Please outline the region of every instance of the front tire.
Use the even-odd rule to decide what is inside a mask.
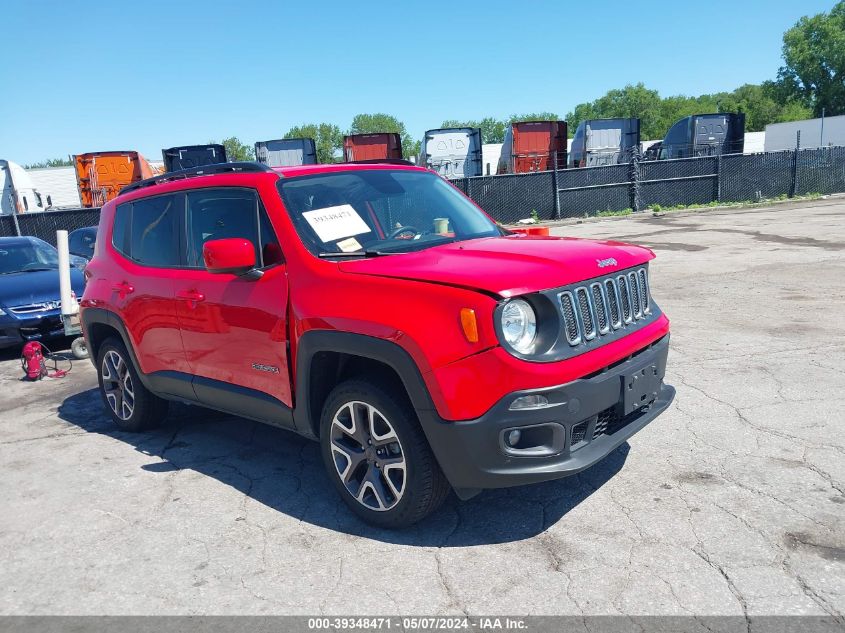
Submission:
[[[100,347],[97,361],[98,379],[102,398],[114,422],[124,431],[137,432],[156,427],[166,415],[168,402],[156,396],[144,387],[122,341],[115,338],[108,338]]]
[[[350,380],[339,385],[330,393],[322,412],[320,428],[321,451],[330,478],[344,501],[356,515],[372,525],[388,528],[400,528],[416,523],[436,510],[444,502],[450,488],[433,455],[413,409],[405,397],[397,396],[375,383],[362,380]]]

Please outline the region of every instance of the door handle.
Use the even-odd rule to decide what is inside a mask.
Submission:
[[[134,292],[134,286],[124,281],[119,283],[112,286],[112,290],[118,293],[121,299],[127,295]]]
[[[199,302],[204,301],[205,297],[204,294],[194,290],[180,290],[176,292],[176,298],[192,302]]]

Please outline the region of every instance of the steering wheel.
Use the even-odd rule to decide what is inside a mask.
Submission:
[[[408,225],[404,225],[406,226],[401,226],[390,232],[386,239],[395,239],[400,235],[404,233],[411,233],[413,237],[421,232],[415,227]]]

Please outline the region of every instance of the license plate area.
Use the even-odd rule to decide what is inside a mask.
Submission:
[[[627,415],[652,402],[657,398],[663,377],[659,371],[657,363],[640,368],[633,372],[627,373],[622,376],[623,406],[623,415]]]

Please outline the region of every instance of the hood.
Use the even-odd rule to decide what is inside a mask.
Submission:
[[[59,300],[59,277],[58,270],[49,270],[4,274],[0,275],[0,306],[12,307]],[[77,297],[81,298],[85,285],[83,273],[79,269],[71,268],[71,286]]]
[[[477,239],[444,245],[416,252],[343,262],[338,265],[343,272],[419,280],[469,288],[509,297],[558,287],[610,273],[643,263],[654,258],[654,253],[649,249],[620,242],[537,236],[507,236]],[[599,262],[613,258],[617,264],[603,262],[605,266],[599,267]]]

